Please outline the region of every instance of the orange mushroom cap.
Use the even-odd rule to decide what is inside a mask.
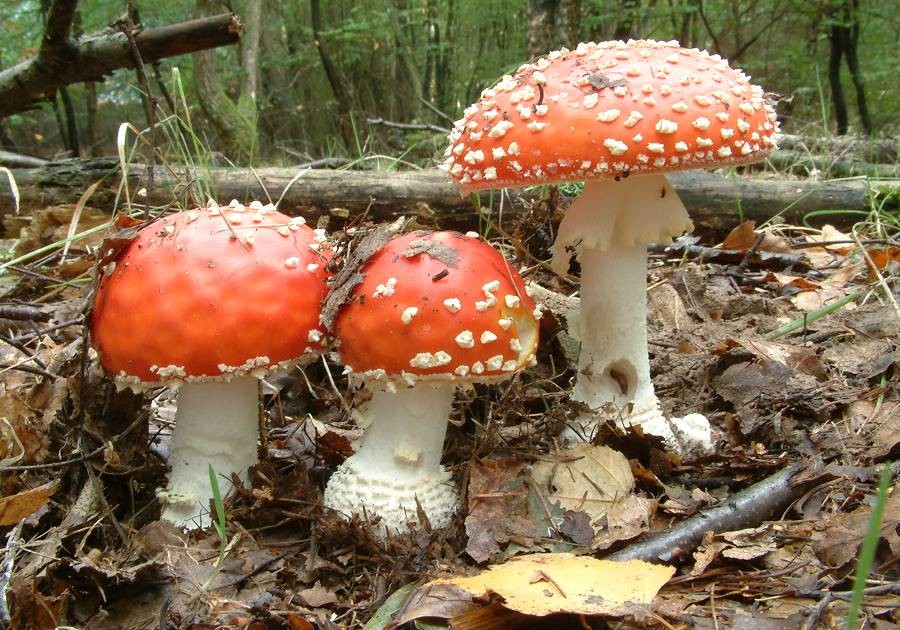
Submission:
[[[451,232],[413,232],[393,239],[368,259],[363,268],[364,280],[355,287],[350,300],[338,312],[334,327],[342,361],[354,371],[377,377],[465,378],[469,380],[497,380],[524,367],[533,360],[537,342],[537,327],[534,302],[527,294],[521,277],[496,249],[478,238]]]
[[[129,384],[203,380],[270,369],[280,363],[315,356],[323,349],[325,333],[318,320],[326,290],[328,252],[321,251],[324,237],[303,224],[303,218],[291,218],[256,202],[247,207],[233,202],[231,206],[205,208],[169,215],[141,229],[120,256],[104,268],[92,313],[92,337],[103,367]]]
[[[501,187],[613,177],[623,174],[661,172],[758,161],[775,148],[778,129],[776,115],[760,87],[750,83],[750,78],[718,55],[680,47],[677,42],[635,41],[579,44],[575,50],[560,50],[520,67],[514,75],[506,75],[494,86],[483,91],[480,100],[465,111],[464,118],[455,124],[442,166],[464,192]]]

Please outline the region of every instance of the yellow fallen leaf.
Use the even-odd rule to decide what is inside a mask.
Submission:
[[[0,526],[7,526],[16,524],[17,522],[33,513],[45,504],[56,489],[59,482],[55,480],[46,484],[6,497],[0,498]]]
[[[563,612],[579,614],[617,616],[643,613],[652,602],[660,589],[675,573],[674,567],[638,561],[616,562],[563,553],[546,553],[520,556],[486,570],[476,576],[434,580],[422,588],[438,587],[452,585],[475,597],[483,597],[493,592],[502,597],[504,607],[529,615],[540,616]]]
[[[587,512],[593,524],[607,512],[610,506],[628,496],[634,488],[634,479],[629,462],[621,453],[603,445],[581,444],[573,448],[562,451],[551,461],[540,461],[532,467],[532,476],[551,502],[558,502],[563,509]]]

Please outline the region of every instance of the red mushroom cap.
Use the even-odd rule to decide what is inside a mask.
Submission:
[[[92,339],[105,369],[131,384],[204,379],[243,374],[317,354],[323,349],[324,331],[319,322],[322,301],[327,290],[326,254],[320,251],[324,236],[305,226],[302,218],[291,218],[255,202],[247,208],[233,201],[231,206],[193,210],[169,215],[141,229],[122,254],[105,268],[96,294],[92,317]]]
[[[364,280],[355,287],[351,299],[338,312],[334,327],[342,361],[353,370],[377,377],[463,377],[469,380],[494,380],[524,367],[533,359],[537,343],[537,327],[534,303],[527,294],[521,277],[498,251],[482,240],[454,232],[413,232],[393,239],[368,259],[363,268]]]
[[[719,56],[698,50],[681,48],[676,42],[641,41],[582,43],[573,51],[562,49],[519,68],[514,76],[506,75],[496,85],[483,91],[480,100],[467,110],[450,135],[451,144],[441,165],[464,192],[491,188],[614,177],[624,173],[650,173],[758,161],[774,149],[778,128],[775,112],[765,99],[761,88]]]

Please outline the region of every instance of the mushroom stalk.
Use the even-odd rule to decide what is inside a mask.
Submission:
[[[348,515],[355,513],[381,516],[386,530],[404,529],[407,521],[417,521],[417,501],[434,528],[446,526],[456,509],[458,497],[450,482],[450,474],[439,465],[455,388],[450,382],[420,382],[412,388],[399,387],[396,391],[381,389],[373,392],[371,399],[359,413],[358,421],[366,429],[358,451],[341,465],[332,476],[325,491],[324,503],[329,508]]]
[[[582,342],[573,397],[594,409],[594,414],[580,419],[563,436],[574,444],[592,436],[599,419],[612,420],[625,426],[640,424],[645,432],[661,436],[674,448],[679,448],[669,421],[662,415],[650,376],[646,327],[647,293],[647,243],[665,241],[693,227],[684,206],[663,175],[629,176],[620,180],[589,180],[581,196],[567,210],[554,245],[554,266],[562,272],[568,265],[568,251],[577,246],[581,265],[581,307],[569,331]]]
[[[257,462],[259,399],[258,379],[251,377],[237,377],[228,382],[195,382],[182,385],[178,392],[176,420],[170,447],[171,474],[168,486],[160,495],[166,504],[161,518],[184,527],[205,527],[210,523],[209,508],[213,496],[209,475],[209,464],[214,468],[223,497],[230,489],[232,484],[227,480],[233,472],[246,480],[248,468]]]
[[[646,327],[646,268],[647,254],[645,245],[615,246],[605,250],[595,247],[584,249],[581,254],[582,277],[581,310],[577,317],[577,336],[581,342],[577,378],[574,388],[574,398],[596,409],[611,404],[614,409],[603,409],[604,413],[620,414],[625,424],[639,424],[645,412],[655,411],[658,405],[650,378]],[[630,402],[634,409],[627,410]]]

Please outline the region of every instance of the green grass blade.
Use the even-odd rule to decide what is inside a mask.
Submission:
[[[773,340],[800,329],[832,313],[847,304],[855,300],[860,296],[860,292],[856,292],[847,295],[836,301],[821,308],[806,314],[802,317],[796,319],[764,335],[764,339],[769,340]]]
[[[880,535],[880,530],[887,500],[887,493],[892,475],[892,462],[885,462],[880,479],[875,501],[871,514],[866,535],[861,547],[854,580],[853,592],[850,602],[845,629],[849,630],[853,629],[862,604],[867,581],[870,573]]]

